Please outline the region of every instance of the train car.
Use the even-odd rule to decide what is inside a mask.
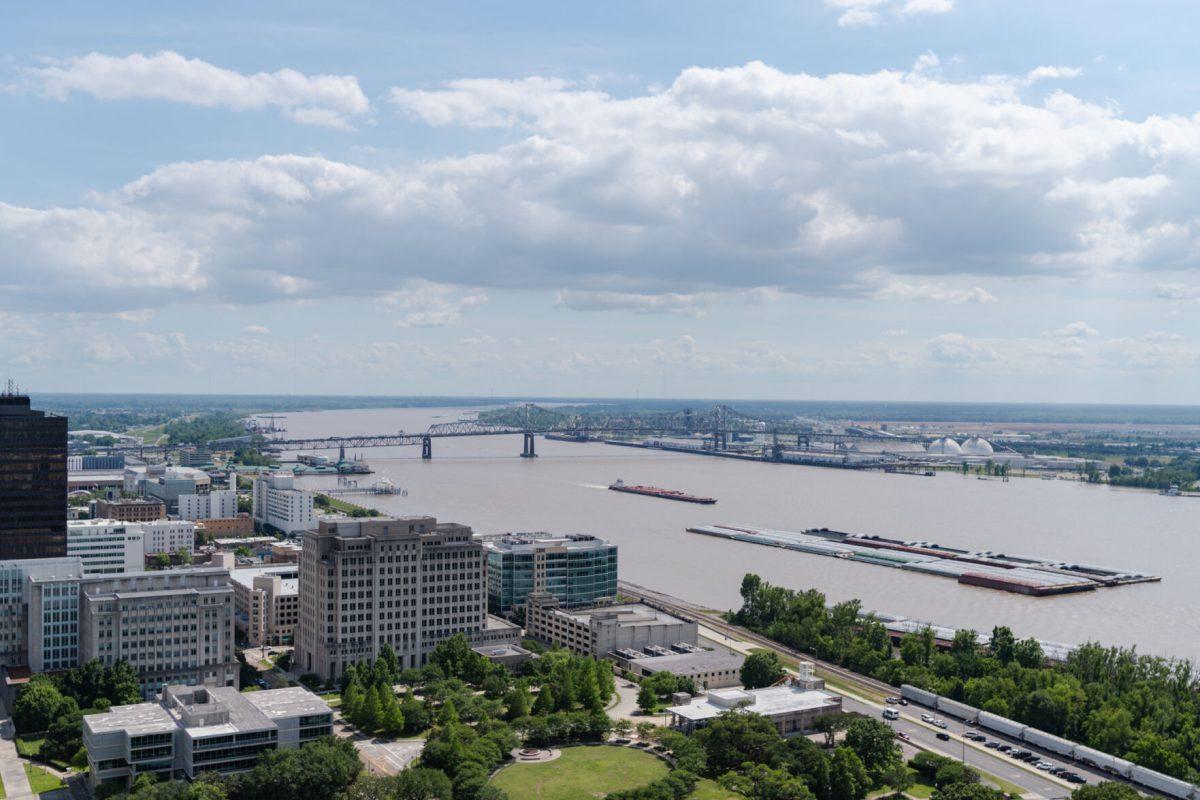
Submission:
[[[938,697],[935,693],[904,683],[901,687],[901,697],[920,704],[930,708],[936,709]]]
[[[1198,790],[1196,786],[1186,782],[1140,766],[1134,765],[1130,771],[1130,780],[1140,785],[1145,786],[1181,800],[1191,800]]]
[[[1128,761],[1082,745],[1077,745],[1075,749],[1075,759],[1096,769],[1125,778],[1129,777],[1131,768],[1135,765]]]
[[[936,709],[941,713],[952,716],[970,723],[974,723],[978,718],[979,710],[975,708],[960,702],[952,700],[943,696],[938,696]]]
[[[1065,757],[1074,759],[1077,745],[1073,742],[1041,731],[1030,727],[1026,729],[1022,738],[1025,742]]]
[[[978,715],[978,723],[981,727],[1021,740],[1027,727],[1021,724],[992,713],[981,711]]]

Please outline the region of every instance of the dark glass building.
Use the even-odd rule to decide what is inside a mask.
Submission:
[[[0,393],[0,560],[66,556],[67,548],[66,500],[67,490],[67,419],[31,409],[29,397],[10,393]]]

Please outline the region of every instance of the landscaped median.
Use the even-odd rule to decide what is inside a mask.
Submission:
[[[511,800],[573,800],[584,797],[597,797],[616,792],[640,787],[665,777],[669,768],[664,760],[641,750],[627,747],[596,745],[564,748],[557,759],[540,763],[514,763],[499,770],[490,783],[506,792]]]

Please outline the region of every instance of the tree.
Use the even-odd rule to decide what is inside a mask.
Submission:
[[[847,726],[844,744],[857,754],[875,784],[883,784],[884,775],[902,763],[901,751],[896,743],[892,729],[887,725],[877,720],[869,718],[858,718]]]
[[[329,737],[294,749],[271,750],[262,754],[256,766],[238,780],[235,800],[334,800],[358,775],[361,769],[356,748],[350,740]]]
[[[439,770],[417,767],[411,767],[399,773],[394,779],[394,800],[452,800],[452,785],[449,778]]]
[[[830,760],[830,783],[832,800],[860,800],[865,797],[871,786],[869,777],[861,761],[853,751],[843,745],[835,749]]]
[[[1139,800],[1140,794],[1132,787],[1126,784],[1106,781],[1093,785],[1081,785],[1072,792],[1070,800]]]
[[[813,724],[814,729],[824,734],[826,748],[833,748],[835,744],[837,733],[846,729],[855,718],[855,715],[847,713],[835,713],[819,717]]]
[[[509,690],[504,698],[504,703],[506,710],[505,718],[510,721],[518,719],[529,715],[530,711],[529,695],[522,685],[518,685]]]
[[[628,719],[622,718],[614,721],[613,726],[613,730],[616,735],[620,737],[628,737],[633,729],[633,725]]]
[[[752,713],[731,713],[727,712],[714,719],[695,735],[707,753],[709,773],[718,776],[739,769],[745,762],[768,764],[783,751],[784,743],[774,724],[764,716]]]
[[[536,715],[544,715],[552,713],[557,708],[553,691],[549,685],[543,685],[540,689],[533,706],[533,713]]]
[[[657,726],[650,722],[641,722],[636,724],[635,728],[638,738],[643,741],[648,740],[653,733],[657,730]]]
[[[774,769],[762,764],[748,764],[742,773],[728,772],[719,780],[722,787],[739,793],[752,800],[813,800],[814,796],[804,781],[789,774],[786,770]]]
[[[47,731],[53,722],[64,713],[63,708],[66,700],[49,678],[39,675],[32,678],[14,703],[13,720],[18,732],[25,734]]]
[[[881,774],[881,783],[892,789],[895,796],[901,796],[911,788],[915,782],[914,776],[905,764],[898,761]]]
[[[650,686],[643,685],[639,690],[637,697],[637,705],[644,713],[651,713],[656,707],[658,703],[657,697]]]
[[[1037,640],[1033,638],[1030,638],[1019,641],[1015,646],[1014,655],[1015,660],[1022,666],[1031,669],[1042,667],[1045,661],[1045,657],[1041,647]]]
[[[115,705],[125,705],[140,702],[142,698],[139,676],[127,660],[119,660],[105,674],[105,685],[104,694]]]
[[[772,651],[758,651],[747,656],[740,670],[741,683],[748,689],[770,686],[782,679],[785,673],[776,653]]]
[[[994,656],[1003,664],[1007,665],[1014,660],[1016,640],[1012,630],[1005,626],[998,626],[993,628],[989,646]]]

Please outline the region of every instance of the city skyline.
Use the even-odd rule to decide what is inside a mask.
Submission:
[[[1200,402],[1196,211],[1189,200],[1199,122],[1180,2],[1123,9],[935,0],[812,0],[758,7],[752,16],[715,4],[611,7],[605,12],[532,3],[517,9],[349,9],[334,18],[324,6],[195,12],[128,5],[104,20],[83,5],[6,10],[0,38],[0,165],[9,179],[0,190],[1,364],[31,390],[322,393],[335,384],[355,393],[1182,403]]]

